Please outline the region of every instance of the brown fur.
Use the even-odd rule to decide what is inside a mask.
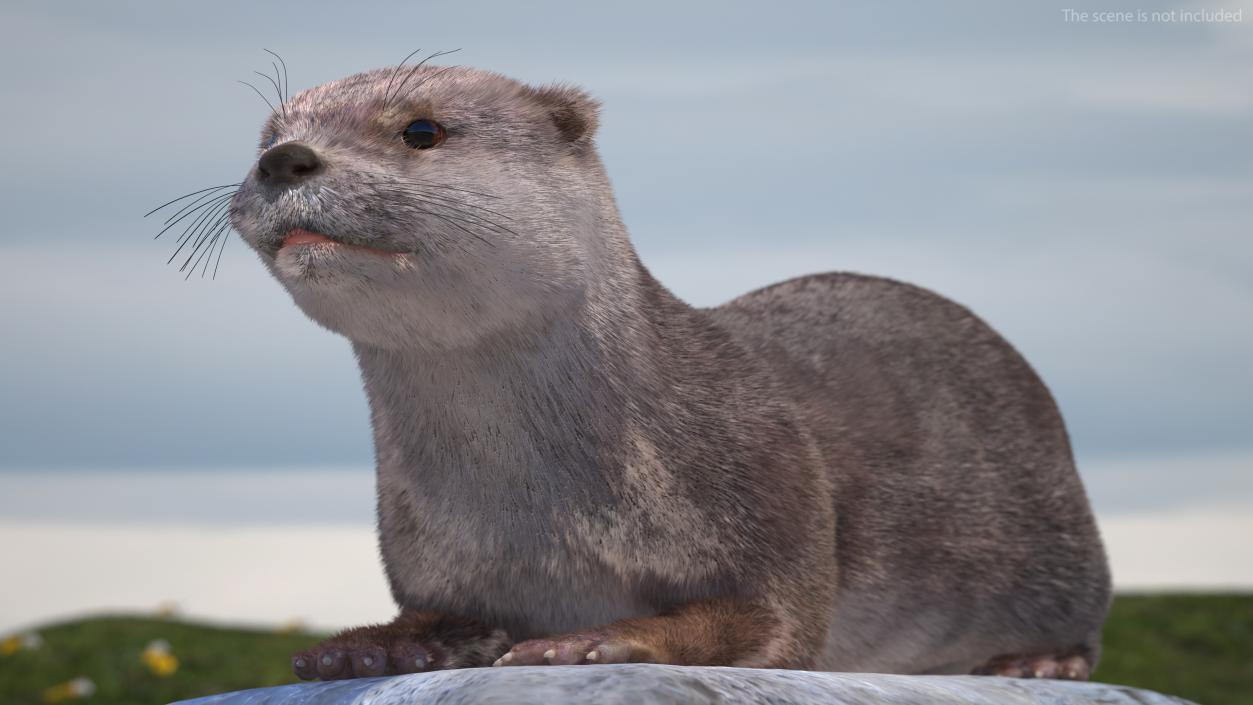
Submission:
[[[620,620],[589,631],[548,639],[537,639],[518,644],[508,654],[508,665],[527,665],[641,662],[681,665],[748,666],[783,668],[806,668],[811,664],[769,653],[771,641],[782,632],[780,621],[767,610],[753,604],[725,599],[696,600],[659,615]]]

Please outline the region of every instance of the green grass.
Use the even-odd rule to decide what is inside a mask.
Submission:
[[[316,642],[319,636],[221,628],[153,618],[109,617],[52,625],[38,630],[45,642],[41,648],[0,657],[0,703],[7,705],[41,705],[43,689],[82,675],[94,680],[98,691],[86,702],[92,705],[160,705],[176,700],[227,691],[295,682],[289,671],[289,655]],[[1138,686],[1187,698],[1204,705],[1253,705],[1253,595],[1119,596],[1107,624],[1103,659],[1096,675],[1100,681]],[[162,679],[148,670],[139,657],[146,645],[157,638],[167,641],[181,665],[173,675]]]
[[[1195,595],[1121,596],[1116,600],[1104,634],[1102,660],[1094,677],[1100,681],[1132,685],[1183,697],[1204,705],[1253,705],[1253,595]]]
[[[41,648],[0,657],[0,703],[7,705],[43,705],[43,689],[84,675],[96,683],[96,693],[87,700],[65,702],[95,705],[161,705],[177,700],[222,692],[296,682],[290,671],[290,655],[317,642],[319,636],[214,627],[158,618],[104,617],[48,626],[37,630],[44,642]],[[179,662],[178,670],[168,677],[160,677],[149,671],[140,658],[145,646],[154,640],[164,639]]]

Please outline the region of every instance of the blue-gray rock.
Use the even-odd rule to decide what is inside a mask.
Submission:
[[[971,676],[912,676],[633,664],[489,668],[443,671],[394,677],[293,685],[235,692],[180,702],[185,705],[671,705],[740,704],[825,705],[1189,705],[1189,701],[1129,687],[1095,683]]]

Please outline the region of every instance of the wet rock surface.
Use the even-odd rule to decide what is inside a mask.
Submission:
[[[699,705],[718,703],[724,705],[769,703],[800,705],[1187,705],[1190,701],[1129,687],[1096,683],[973,676],[912,676],[630,664],[461,669],[393,677],[299,684],[236,692],[183,701],[182,705],[438,705],[500,704],[525,705],[597,704],[602,705],[686,704]]]

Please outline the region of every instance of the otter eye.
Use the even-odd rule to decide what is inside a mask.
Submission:
[[[445,136],[445,130],[441,125],[433,121],[422,119],[410,123],[401,134],[408,147],[419,149],[425,149],[434,147],[441,143]]]

